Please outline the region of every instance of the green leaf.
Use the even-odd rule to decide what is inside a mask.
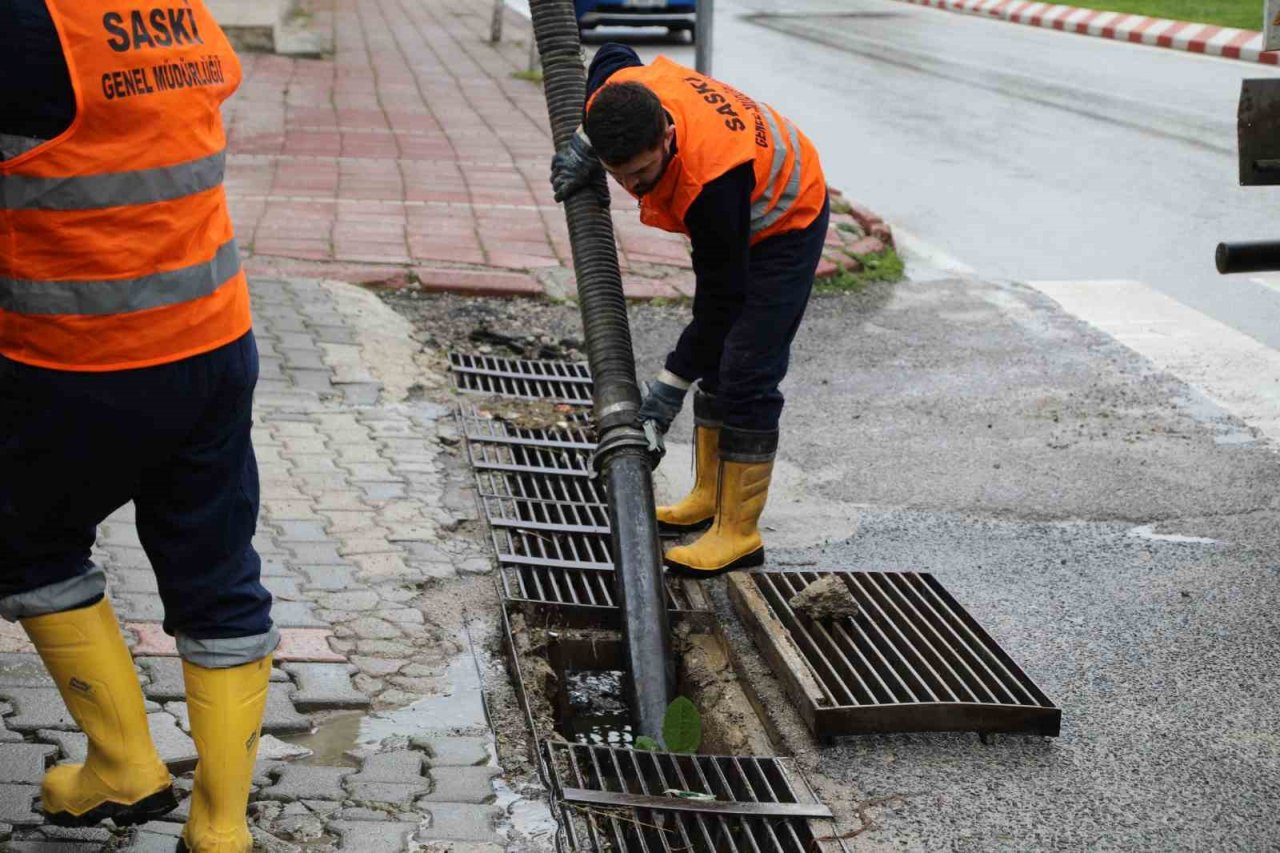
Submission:
[[[707,793],[690,791],[679,789],[666,789],[663,793],[668,796],[697,801],[716,801],[716,796]]]
[[[657,740],[648,736],[640,736],[635,739],[633,746],[636,750],[659,751],[661,747]]]
[[[676,698],[669,706],[665,714],[663,725],[663,739],[669,751],[680,753],[695,753],[700,746],[702,734],[701,716],[696,707],[688,698],[682,696]]]

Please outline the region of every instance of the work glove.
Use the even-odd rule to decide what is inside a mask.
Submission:
[[[665,434],[682,409],[687,389],[669,384],[659,379],[651,384],[638,412],[638,417],[641,423],[651,421],[659,433]]]
[[[595,180],[604,171],[584,133],[579,129],[571,138],[552,158],[550,179],[554,192],[555,202],[562,202],[583,188],[593,183],[602,188],[597,193],[597,198],[602,207],[609,208],[609,195],[607,184]]]

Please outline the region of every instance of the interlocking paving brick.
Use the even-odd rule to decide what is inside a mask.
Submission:
[[[504,814],[503,810],[493,806],[456,803],[418,802],[418,810],[428,813],[431,818],[429,827],[418,831],[416,838],[422,841],[470,841],[483,842],[495,840],[495,824]]]
[[[286,627],[280,629],[280,644],[272,656],[277,661],[295,660],[322,662],[345,662],[346,658],[329,648],[328,641],[332,635],[327,628],[296,628]],[[133,648],[134,654],[140,656],[177,656],[177,651],[173,638],[165,635],[158,623],[126,623],[126,629],[137,638]]]
[[[485,737],[447,736],[419,736],[410,740],[413,746],[426,752],[428,765],[432,767],[462,767],[486,764],[490,761],[490,750],[489,739]]]
[[[420,783],[364,782],[348,783],[349,798],[355,802],[369,804],[387,804],[401,808],[407,807],[431,788],[427,779],[423,778]]]
[[[339,801],[347,800],[347,794],[342,784],[343,779],[354,772],[353,768],[341,767],[295,765],[282,765],[274,771],[275,783],[259,792],[259,798],[284,802],[313,799]]]
[[[294,706],[301,711],[313,711],[325,709],[360,709],[369,707],[371,703],[369,697],[354,688],[351,682],[351,675],[355,668],[345,664],[301,663],[290,662],[284,665],[284,669],[295,678],[299,686],[293,696]]]
[[[0,686],[0,699],[8,700],[14,706],[14,713],[6,718],[5,722],[9,729],[21,732],[32,732],[42,729],[58,729],[71,730],[76,728],[76,724],[67,710],[56,688],[38,688],[4,687]]]
[[[61,757],[58,763],[80,763],[84,761],[87,755],[87,737],[79,731],[66,731],[43,729],[35,733],[38,740],[57,746],[60,752]]]
[[[322,606],[329,610],[346,611],[366,611],[375,609],[381,606],[383,600],[375,591],[356,589],[330,593],[323,595],[321,600]]]
[[[135,660],[149,676],[150,681],[144,688],[144,693],[147,698],[163,702],[185,699],[185,690],[181,660],[174,657],[140,657]]]
[[[282,544],[293,542],[326,542],[331,541],[321,521],[282,520],[275,523],[281,532],[279,539]],[[327,456],[317,457],[329,462],[330,468],[334,467],[331,459]]]
[[[349,566],[341,565],[319,565],[315,566],[302,566],[301,570],[309,581],[308,587],[323,590],[341,590],[348,589],[353,582],[353,570]]]
[[[118,612],[123,619],[140,622],[153,621],[163,621],[165,612],[163,603],[158,594],[136,593],[117,595],[114,601]]]
[[[296,563],[311,566],[350,566],[350,562],[339,554],[336,546],[331,542],[295,542],[289,544],[288,549],[292,554]]]
[[[0,687],[54,687],[55,683],[48,673],[38,655],[28,654],[10,653],[0,655]]]
[[[432,792],[421,799],[421,802],[440,802],[482,804],[491,803],[496,797],[491,780],[502,774],[499,767],[482,766],[453,767],[441,765],[432,767],[431,776],[434,784]]]
[[[310,731],[311,727],[310,719],[296,710],[291,697],[293,689],[290,685],[275,683],[269,684],[267,700],[262,729],[263,733],[282,734],[306,732]]]
[[[308,628],[286,628],[281,630],[281,642],[274,655],[275,661],[346,662],[346,657],[332,650],[328,642],[332,635],[328,629]]]
[[[198,756],[194,742],[179,726],[176,717],[166,712],[148,714],[148,723],[152,738],[162,760],[171,771],[179,774],[195,768]]]
[[[272,621],[279,627],[326,627],[326,623],[316,618],[309,603],[302,601],[290,601],[277,599],[272,603],[271,614]]]
[[[182,828],[180,824],[157,821],[152,821],[143,826],[136,829],[128,845],[122,848],[125,853],[173,853],[176,845],[175,839],[181,832]]]
[[[10,853],[98,853],[104,848],[100,842],[84,842],[42,839],[27,839],[7,842],[4,850]],[[172,848],[172,838],[169,844]]]
[[[68,828],[47,824],[39,828],[40,833],[47,838],[57,840],[87,842],[96,842],[103,845],[112,838],[111,832],[105,828],[100,827]]]
[[[366,757],[359,771],[348,779],[349,783],[362,782],[425,783],[424,771],[425,757],[422,752],[410,749],[401,749],[385,752],[375,753]]]
[[[276,601],[285,600],[291,601],[300,600],[306,600],[299,590],[297,577],[267,577],[263,576],[262,582]]]
[[[43,824],[45,818],[34,810],[33,805],[39,794],[39,787],[35,785],[15,784],[0,784],[0,822],[16,826],[33,826]]]
[[[173,656],[177,654],[175,640],[164,633],[161,624],[153,622],[127,622],[125,626],[126,632],[131,634],[136,638],[132,646],[132,652],[136,657],[151,656]]]
[[[158,593],[158,584],[154,573],[149,567],[144,569],[125,569],[116,565],[114,560],[111,565],[112,592],[118,592],[127,594],[140,593],[147,593],[154,594]]]
[[[302,758],[312,755],[314,751],[309,748],[286,742],[268,734],[264,734],[261,738],[258,749],[258,760],[284,760]]]
[[[407,849],[409,840],[415,830],[416,825],[404,822],[334,821],[328,824],[328,828],[339,835],[342,841],[341,849],[353,853],[396,853]]]
[[[0,783],[12,783],[39,784],[45,772],[47,760],[57,752],[57,747],[45,744],[9,743],[0,745]]]

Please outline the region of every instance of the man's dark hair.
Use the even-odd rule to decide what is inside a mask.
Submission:
[[[601,88],[591,105],[584,124],[584,129],[598,157],[611,166],[620,165],[655,147],[661,142],[665,127],[664,111],[661,103],[655,94],[641,83],[629,81],[607,84]]]

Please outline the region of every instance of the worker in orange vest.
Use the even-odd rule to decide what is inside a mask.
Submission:
[[[226,146],[219,108],[241,81],[238,59],[201,0],[158,7],[133,0],[105,4],[68,0],[7,0],[0,14],[0,202],[0,616],[21,623],[88,741],[86,760],[49,769],[41,786],[41,807],[51,824],[88,827],[108,818],[119,826],[146,822],[176,807],[171,778],[150,737],[143,696],[105,588],[104,571],[89,559],[98,523],[129,500],[165,606],[164,629],[176,638],[199,763],[179,850],[245,853],[252,848],[246,809],[277,636],[254,547],[259,483],[250,434],[252,400],[258,369],[248,293],[222,185]]]
[[[783,399],[778,387],[787,372],[790,347],[805,311],[827,232],[829,205],[823,172],[814,145],[783,115],[726,84],[662,57],[646,67],[631,48],[607,43],[596,53],[588,73],[584,126],[552,160],[552,182],[558,202],[591,183],[601,167],[639,201],[641,222],[690,237],[696,283],[693,316],[642,403],[639,415],[665,433],[681,409],[687,391],[695,381],[695,484],[679,503],[656,508],[659,527],[672,532],[707,531],[693,543],[669,549],[664,562],[674,572],[700,577],[763,564],[764,551],[758,525],[770,484]]]

